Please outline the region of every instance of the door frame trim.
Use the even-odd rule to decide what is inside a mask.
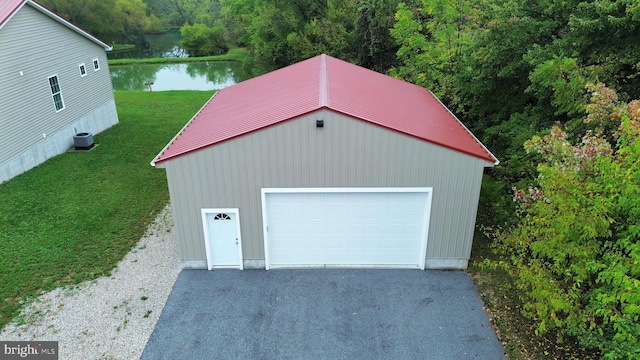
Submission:
[[[201,212],[203,228],[206,253],[207,266],[208,270],[225,268],[229,268],[243,270],[243,264],[242,243],[240,225],[239,208],[202,208]],[[238,238],[238,245],[239,266],[214,265],[212,263],[211,248],[209,236],[209,226],[207,220],[207,214],[216,214],[217,213],[231,213],[235,214],[236,224],[236,230]]]
[[[425,207],[424,220],[421,238],[421,245],[419,263],[418,262],[419,269],[424,270],[426,261],[427,249],[433,192],[433,187],[355,187],[351,188],[347,187],[338,187],[334,188],[261,188],[262,218],[264,246],[265,266],[266,271],[270,269],[270,262],[268,248],[269,242],[267,226],[266,196],[270,193],[424,193],[427,195]]]

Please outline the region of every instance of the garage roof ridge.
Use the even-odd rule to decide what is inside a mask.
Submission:
[[[322,54],[320,57],[319,86],[319,107],[322,108],[329,107],[328,79],[328,75],[326,59],[326,55]]]

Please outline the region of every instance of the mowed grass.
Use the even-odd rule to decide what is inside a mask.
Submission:
[[[248,51],[244,48],[231,48],[226,54],[198,57],[174,58],[154,58],[132,59],[124,58],[126,59],[112,59],[108,61],[110,66],[140,64],[155,64],[162,63],[160,64],[177,63],[200,62],[211,61],[234,61],[241,62],[247,60],[248,56]]]
[[[153,158],[207,100],[214,92],[180,91],[176,92],[116,92],[116,100],[120,123],[93,137],[97,147],[89,152],[64,153],[17,177],[0,185],[0,329],[17,315],[23,302],[45,291],[107,275],[138,240],[151,222],[169,200],[164,170],[151,167],[149,163]]]

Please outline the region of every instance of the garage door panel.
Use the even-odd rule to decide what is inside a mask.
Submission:
[[[430,199],[430,191],[418,192],[365,192],[274,192],[265,193],[264,198],[265,222],[267,226],[265,250],[269,267],[321,266],[325,265],[348,266],[380,266],[419,267],[423,261],[426,237],[425,226],[428,222]]]

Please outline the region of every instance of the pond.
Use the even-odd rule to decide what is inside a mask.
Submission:
[[[198,62],[196,63],[147,64],[141,64],[110,66],[110,69],[114,90],[143,91],[193,90],[213,90],[225,88],[250,77],[242,64],[235,62]],[[142,59],[155,57],[176,58],[188,57],[187,53],[178,45],[180,40],[180,31],[172,30],[162,34],[147,34],[138,38],[135,43],[135,49],[123,51],[112,51],[107,53],[109,59],[134,58]]]
[[[148,34],[140,35],[134,42],[135,48],[131,49],[116,51],[110,51],[106,54],[108,59],[121,59],[132,58],[136,59],[165,57],[169,58],[184,57],[188,57],[186,51],[178,45],[181,37],[179,30],[171,30],[160,34]]]
[[[212,90],[225,88],[248,78],[241,63],[233,62],[215,62],[182,63],[174,64],[142,64],[110,66],[110,69],[114,90],[143,91],[192,90]]]

